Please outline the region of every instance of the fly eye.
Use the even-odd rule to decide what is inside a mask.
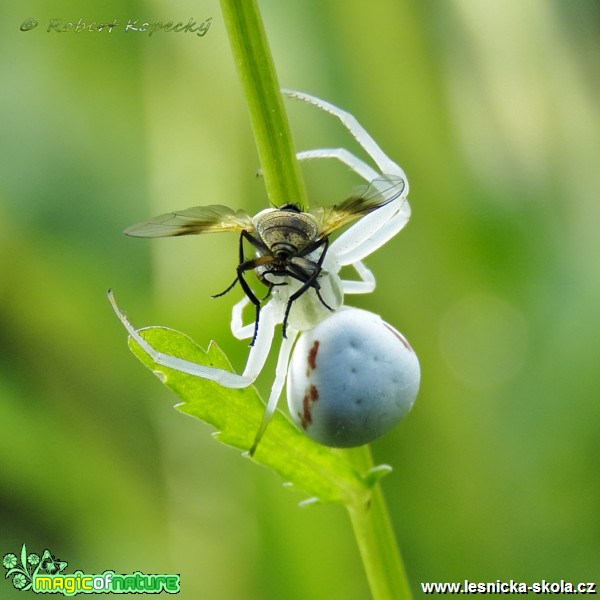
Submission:
[[[420,383],[420,367],[415,353],[402,335],[375,314],[360,309],[348,309],[338,311],[301,336],[293,352],[288,372],[287,390],[288,404],[292,418],[311,438],[324,445],[336,447],[355,447],[371,442],[386,433],[406,415],[414,403]]]

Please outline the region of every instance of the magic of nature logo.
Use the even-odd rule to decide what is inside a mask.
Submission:
[[[12,584],[17,590],[38,593],[61,593],[66,596],[72,596],[81,593],[109,593],[120,594],[143,593],[151,594],[164,592],[173,594],[180,592],[180,574],[147,574],[137,571],[131,574],[118,574],[109,569],[99,574],[89,574],[78,570],[71,574],[65,572],[68,566],[67,562],[56,557],[47,549],[42,553],[29,553],[24,543],[19,553],[6,552],[1,563],[6,570],[5,578],[12,578]]]

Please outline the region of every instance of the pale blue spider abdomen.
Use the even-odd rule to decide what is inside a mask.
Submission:
[[[406,415],[415,401],[420,381],[420,367],[415,353],[402,335],[378,316],[367,311],[351,308],[343,308],[326,319],[300,337],[293,352],[288,371],[287,389],[288,403],[292,418],[311,438],[324,445],[336,447],[355,447],[371,442],[388,431]]]

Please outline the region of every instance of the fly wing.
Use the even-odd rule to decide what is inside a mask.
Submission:
[[[138,237],[165,237],[217,232],[237,232],[245,230],[250,232],[254,231],[254,225],[250,216],[242,210],[234,210],[228,207],[220,205],[211,205],[202,207],[194,207],[161,215],[154,218],[134,225],[125,230],[126,235]]]
[[[319,207],[308,211],[316,217],[321,225],[320,237],[324,237],[354,220],[364,216],[396,199],[401,196],[406,186],[405,180],[401,177],[389,175],[384,175],[369,184],[357,188],[347,199],[337,205]]]

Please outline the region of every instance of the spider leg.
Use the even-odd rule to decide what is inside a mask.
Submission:
[[[296,158],[300,161],[307,161],[315,159],[331,158],[339,161],[347,166],[365,180],[369,183],[381,175],[369,165],[344,148],[322,148],[296,152]],[[257,174],[262,176],[262,169],[259,169]]]
[[[400,177],[396,174],[380,174],[368,165],[344,148],[324,148],[298,152],[296,156],[298,160],[327,159],[334,159],[338,160],[371,184],[376,189],[383,194],[388,194],[390,190],[390,182],[397,180],[396,185],[403,184],[400,192],[395,200],[405,201],[406,196],[408,192],[408,183],[404,177]]]
[[[361,279],[359,281],[353,280],[342,280],[342,287],[344,294],[361,294],[370,293],[374,291],[376,285],[375,278],[371,271],[360,261],[355,261],[352,265]]]
[[[364,217],[338,237],[331,247],[331,251],[340,266],[356,263],[387,242],[401,230],[410,217],[410,207],[406,199],[409,187],[408,182],[403,169],[389,158],[353,115],[325,101],[305,93],[286,89],[282,89],[283,94],[315,106],[337,118],[357,141],[380,169],[380,174],[344,148],[324,148],[297,153],[297,159],[304,160],[323,158],[333,158],[346,165],[361,177],[374,185],[383,193],[388,185],[382,175],[401,178],[404,184],[401,194],[387,205]],[[358,287],[347,281],[347,289],[369,289],[369,285],[374,286],[374,278],[371,284],[362,285],[362,282],[357,282]]]
[[[288,338],[282,339],[276,369],[276,375],[262,421],[256,434],[254,442],[249,452],[249,456],[253,456],[262,437],[274,413],[285,382],[289,361],[290,354],[298,333],[296,330],[290,330]]]
[[[247,325],[243,325],[243,310],[250,302],[249,297],[245,296],[233,306],[232,311],[231,330],[233,335],[240,340],[252,337],[255,329],[255,321]]]
[[[255,344],[250,351],[246,367],[245,366],[244,375],[258,374],[262,369],[268,355],[275,332],[275,326],[279,322],[279,318],[272,302],[268,302],[262,310],[260,324],[256,338]],[[242,311],[250,302],[249,298],[245,296],[242,300],[235,304],[232,310],[232,316],[231,327],[233,335],[238,339],[246,339],[254,336],[255,326],[255,322],[243,325]]]
[[[225,387],[234,388],[241,388],[246,387],[254,381],[260,371],[268,353],[268,347],[266,353],[263,352],[252,361],[249,357],[246,368],[241,376],[228,371],[208,367],[163,353],[153,348],[139,333],[131,324],[116,304],[113,293],[109,291],[108,296],[114,311],[130,336],[152,359],[157,364],[180,372],[214,381]],[[263,359],[261,354],[265,355]]]
[[[313,105],[334,116],[341,122],[374,161],[380,169],[381,173],[398,175],[406,179],[404,172],[401,167],[391,160],[381,149],[375,141],[360,124],[354,116],[330,103],[305,93],[286,89],[281,92],[291,98],[297,99]]]
[[[233,306],[232,311],[231,329],[233,336],[240,340],[253,337],[256,327],[256,320],[246,325],[243,324],[243,309],[250,303],[250,299],[245,295],[240,301]],[[261,299],[261,304],[269,298],[272,291],[272,287],[283,285],[287,285],[287,283],[271,283],[269,291],[265,297]]]
[[[324,148],[298,152],[296,156],[299,161],[325,158],[336,159],[347,166],[365,180],[370,183],[381,175],[370,166],[347,150],[343,148]]]
[[[405,180],[405,186],[401,196],[389,204],[366,216],[340,236],[332,245],[332,251],[339,260],[340,264],[347,265],[363,258],[383,245],[399,232],[409,219],[410,215],[410,207],[405,198],[408,191],[408,185]],[[301,152],[296,155],[299,160],[307,160],[319,158],[333,158],[345,164],[364,179],[377,185],[378,180],[385,185],[379,174],[368,165],[343,148],[321,149]]]
[[[406,184],[401,196],[396,200],[366,216],[340,236],[332,243],[332,250],[340,260],[340,264],[349,264],[363,258],[384,244],[401,230],[410,217],[410,207],[405,198],[407,191]],[[386,185],[385,180],[380,178],[379,174],[368,165],[343,148],[335,149],[321,149],[301,152],[296,155],[299,160],[308,160],[318,158],[332,158],[340,161],[366,180],[376,185],[381,182],[382,187]],[[393,217],[398,214],[397,218]]]
[[[410,217],[410,206],[406,200],[400,198],[367,215],[343,233],[332,243],[331,250],[340,265],[349,265],[361,260],[385,244],[405,226]]]
[[[113,293],[109,289],[108,298],[117,316],[129,334],[144,351],[158,364],[178,371],[187,374],[214,381],[225,387],[232,388],[242,388],[252,384],[256,379],[264,366],[271,347],[277,321],[276,314],[272,303],[268,303],[263,310],[263,316],[254,347],[250,351],[243,373],[239,375],[228,371],[207,367],[157,351],[147,342],[131,324],[127,318],[117,305]]]
[[[262,308],[260,326],[258,326],[253,345],[249,353],[245,369],[241,377],[250,378],[254,381],[263,368],[269,353],[275,333],[275,327],[278,322],[276,307],[273,302],[269,302]]]

